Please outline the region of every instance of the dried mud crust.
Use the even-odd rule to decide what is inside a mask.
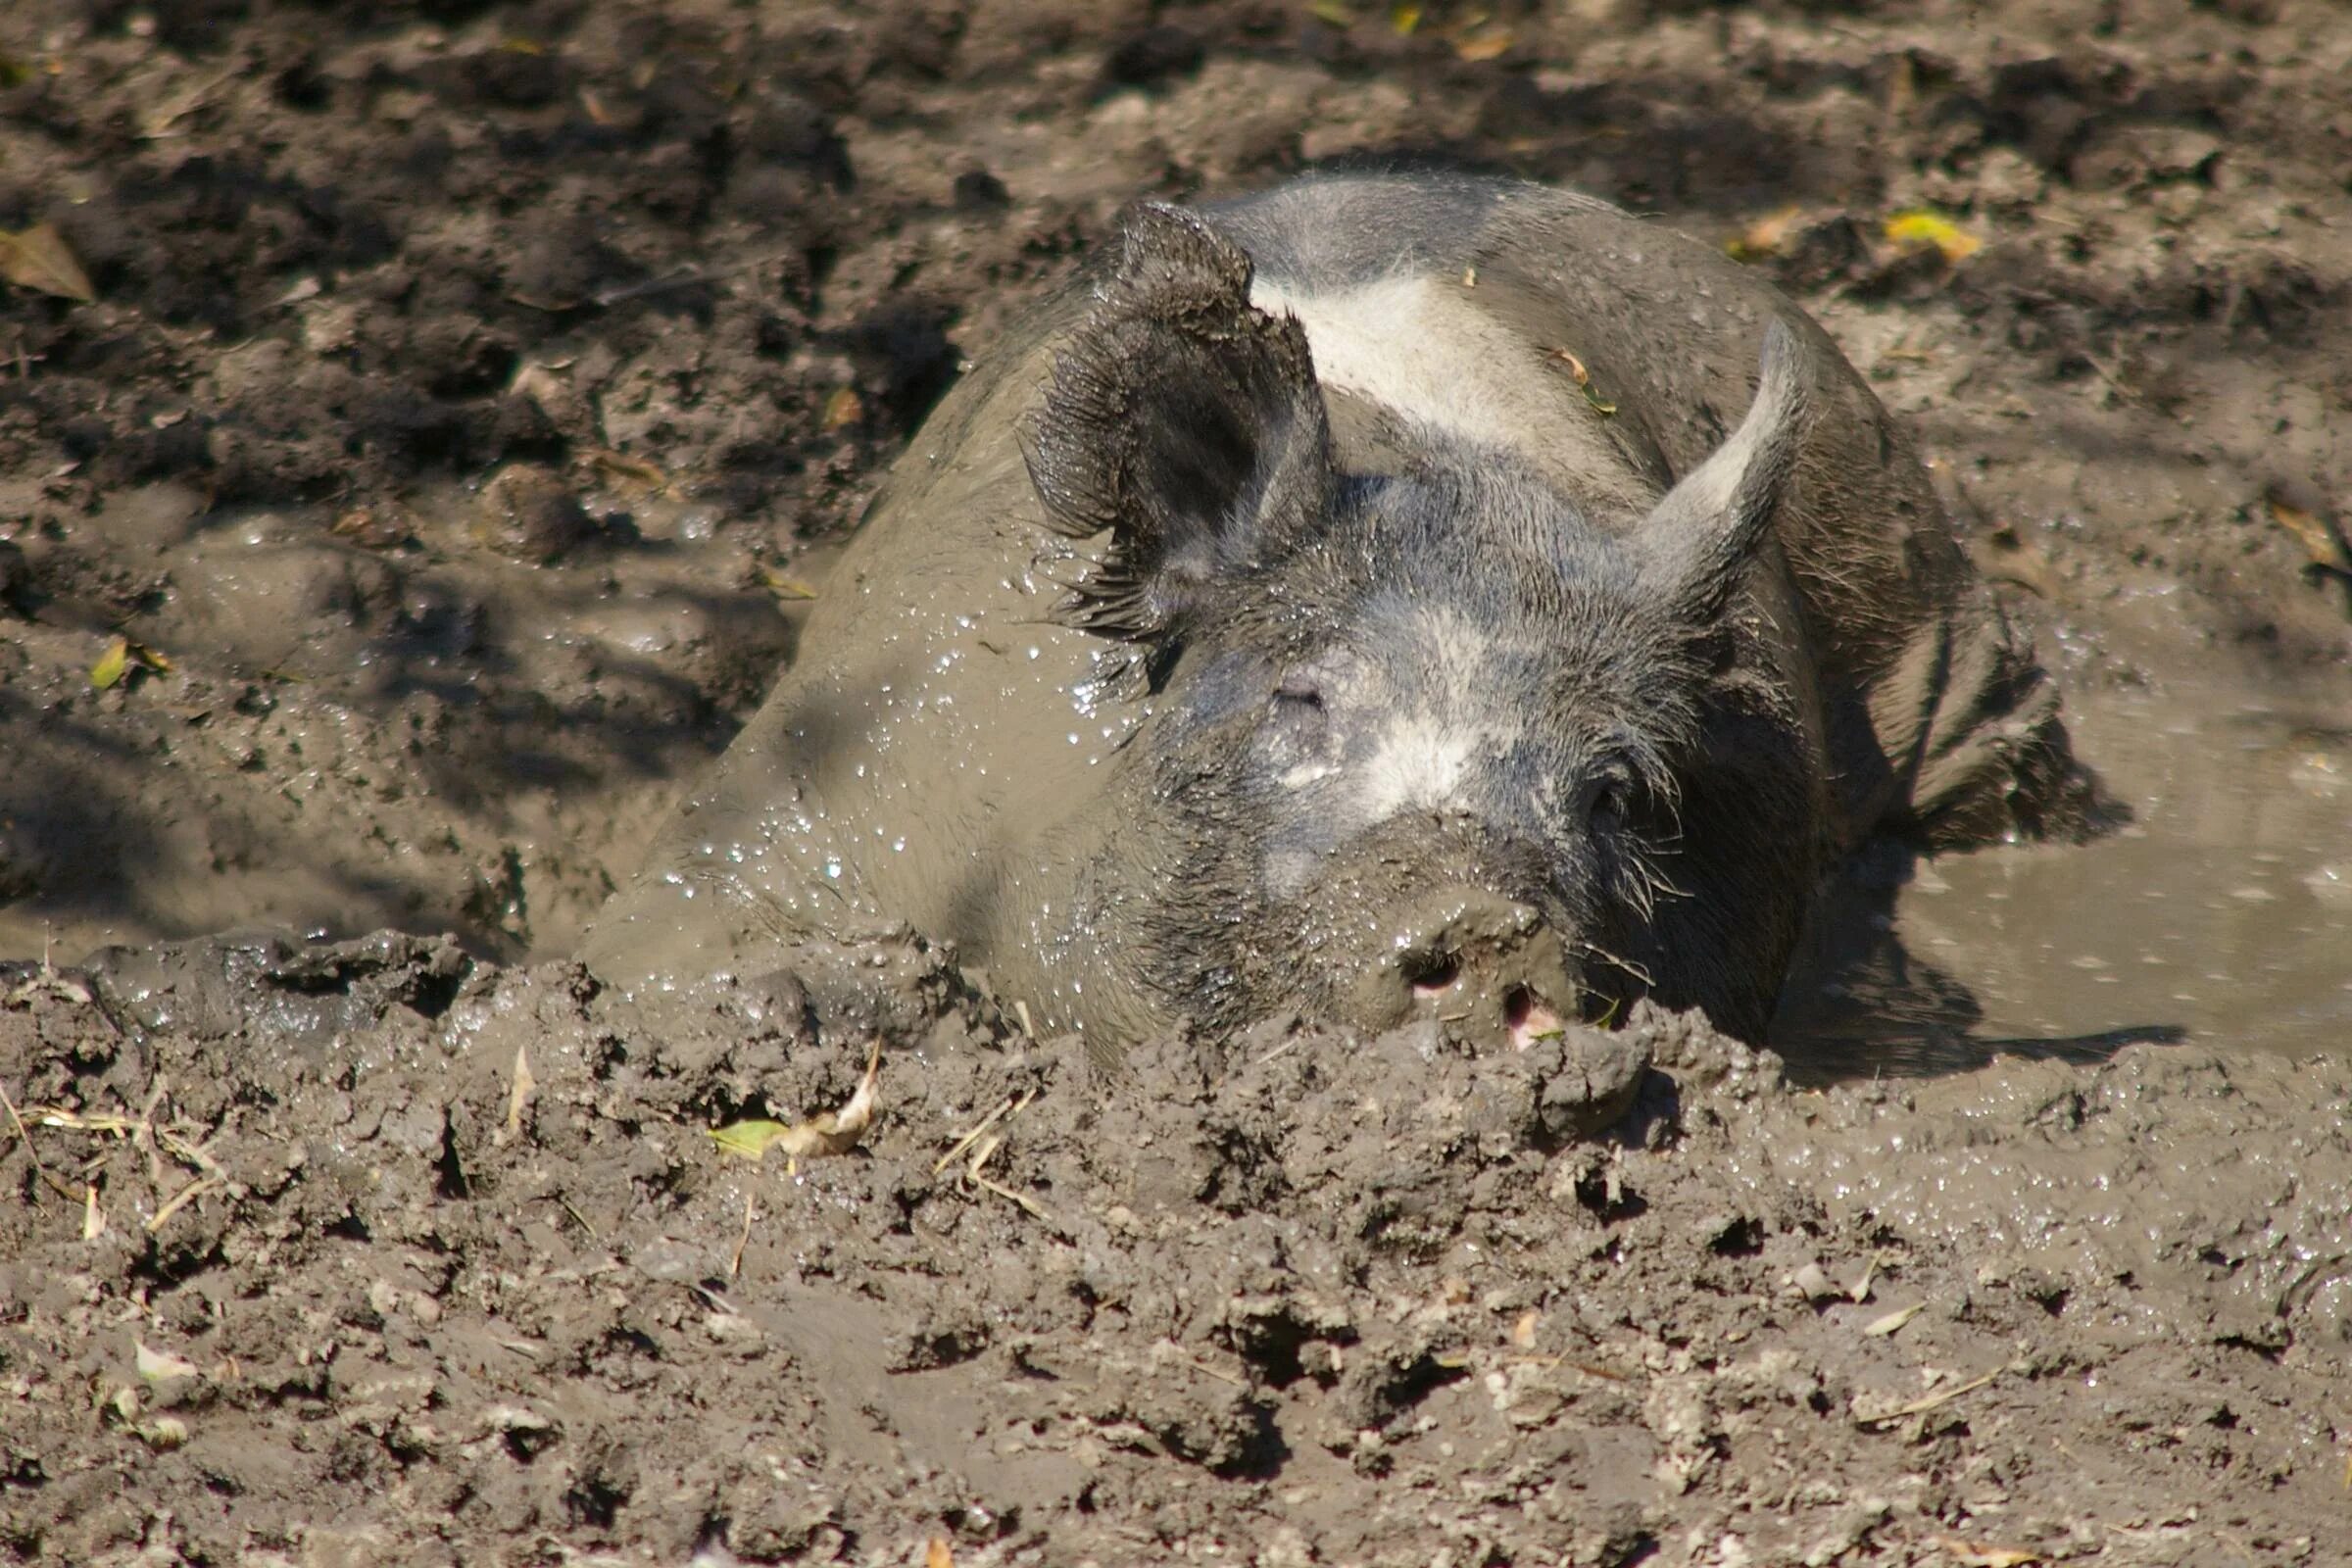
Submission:
[[[1111,1072],[1009,1027],[934,956],[905,944],[808,956],[800,973],[652,1014],[598,994],[563,954],[674,790],[718,752],[792,646],[791,605],[943,387],[1137,195],[1230,192],[1331,156],[1432,151],[1587,188],[1712,240],[1747,240],[1924,437],[1973,552],[2042,619],[2077,706],[2145,675],[2110,628],[2342,703],[2351,257],[2345,29],[2328,0],[1824,10],[1585,4],[1338,25],[1288,0],[1151,6],[1088,0],[73,5],[0,7],[0,229],[52,224],[90,273],[94,304],[0,287],[0,954],[122,944],[93,969],[0,978],[0,1086],[31,1119],[0,1125],[0,1548],[45,1563],[920,1560],[934,1538],[958,1561],[1557,1562],[2328,1562],[2340,1538],[2352,1294],[2346,1067],[2133,1047],[2100,1068],[2014,1061],[1936,1081],[1794,1093],[1767,1059],[1655,1014],[1618,1038],[1479,1063],[1401,1036],[1360,1047],[1273,1025],[1225,1056],[1165,1042]],[[842,1105],[882,1037],[882,1111],[856,1154],[786,1171],[717,1157],[703,1128]],[[1959,263],[1885,249],[1884,217],[1924,205],[1987,242]],[[88,675],[117,634],[169,662],[99,691]],[[264,921],[353,941],[158,941]]]
[[[1108,1070],[1067,1042],[1027,1041],[914,943],[808,953],[799,972],[651,1010],[601,994],[576,966],[475,967],[444,943],[387,936],[296,955],[256,943],[191,943],[98,972],[10,973],[0,1075],[18,1097],[0,1209],[0,1544],[35,1562],[860,1561],[1054,1562],[1626,1562],[2331,1561],[2341,1495],[2352,1186],[2346,1069],[2134,1048],[2096,1071],[2021,1062],[1936,1084],[1791,1093],[1769,1057],[1646,1007],[1623,1029],[1478,1061],[1409,1032],[1358,1045],[1274,1023],[1219,1054],[1166,1041]],[[720,1154],[706,1128],[842,1105],[880,1039],[879,1110],[854,1153],[787,1166]]]

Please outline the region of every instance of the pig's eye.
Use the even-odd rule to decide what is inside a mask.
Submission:
[[[1595,827],[1614,828],[1623,826],[1631,809],[1633,787],[1632,775],[1620,769],[1612,768],[1595,775],[1585,787],[1584,803],[1586,820]]]
[[[1305,742],[1323,731],[1326,717],[1322,691],[1311,676],[1293,673],[1284,676],[1274,689],[1270,703],[1270,718],[1287,736]]]
[[[1284,676],[1275,689],[1273,696],[1277,705],[1298,705],[1309,710],[1320,710],[1323,706],[1323,697],[1319,687],[1311,677],[1292,672]]]

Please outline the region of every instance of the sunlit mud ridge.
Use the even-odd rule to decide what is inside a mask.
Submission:
[[[2345,1067],[2135,1046],[2096,1070],[2045,1062],[1906,1086],[1789,1092],[1774,1058],[1646,1006],[1625,1027],[1483,1058],[1444,1049],[1430,1026],[1360,1042],[1271,1024],[1215,1053],[1165,1039],[1106,1073],[1074,1039],[1033,1043],[916,946],[804,954],[808,976],[661,1010],[620,1002],[570,965],[453,968],[434,943],[387,938],[291,957],[251,944],[177,947],[145,971],[11,976],[0,1061],[12,1098],[5,1230],[12,1549],[65,1563],[200,1559],[267,1546],[473,1561],[502,1551],[684,1560],[1111,1561],[1219,1549],[1271,1561],[1417,1561],[1450,1544],[1499,1561],[1792,1560],[1823,1551],[1934,1563],[1960,1551],[2135,1562],[2227,1537],[2292,1562],[2326,1560],[2310,1534],[2338,1494],[2343,1440],[2328,1420],[2352,1306],[2340,1242],[2352,1217]],[[826,1129],[754,1160],[712,1139],[766,1121]],[[2132,1501],[2159,1483],[2174,1500],[2160,1516]]]

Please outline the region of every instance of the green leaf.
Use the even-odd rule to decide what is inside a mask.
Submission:
[[[793,1128],[781,1122],[756,1119],[733,1123],[710,1131],[710,1135],[721,1152],[756,1160],[760,1159],[769,1146],[791,1134]]]
[[[127,668],[129,658],[129,644],[126,637],[118,634],[109,643],[105,651],[90,670],[89,678],[93,687],[100,690],[112,688],[122,680]]]

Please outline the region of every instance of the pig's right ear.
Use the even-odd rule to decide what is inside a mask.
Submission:
[[[1272,318],[1250,305],[1250,258],[1190,212],[1145,203],[1127,213],[1087,313],[1058,358],[1051,385],[1022,434],[1028,471],[1053,528],[1073,538],[1111,534],[1108,553],[1062,608],[1069,622],[1108,636],[1140,640],[1177,627],[1224,582],[1271,563],[1320,525],[1333,486],[1326,415],[1303,331],[1295,319]]]
[[[1809,368],[1802,342],[1784,320],[1769,322],[1762,344],[1757,391],[1742,421],[1715,452],[1676,483],[1632,537],[1644,560],[1644,575],[1663,602],[1675,605],[1689,621],[1702,626],[1714,620],[1738,587],[1792,484],[1811,420],[1807,388]]]

